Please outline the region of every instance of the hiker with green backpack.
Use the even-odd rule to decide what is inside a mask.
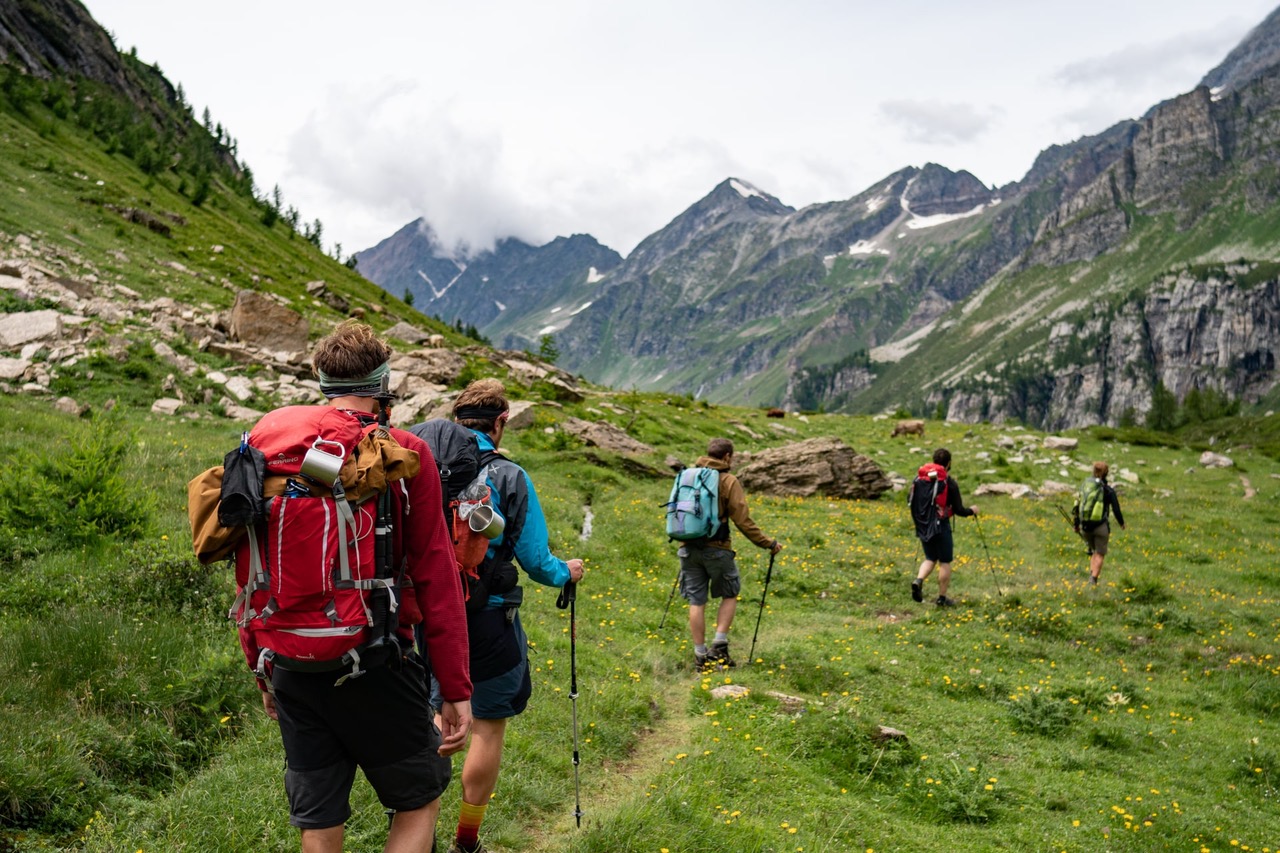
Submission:
[[[708,443],[707,455],[699,458],[694,468],[686,468],[677,476],[667,508],[667,532],[670,539],[682,542],[678,552],[681,566],[679,580],[680,593],[689,603],[689,625],[695,653],[695,666],[700,669],[712,666],[723,668],[736,666],[729,652],[728,633],[735,615],[741,582],[730,540],[729,522],[754,544],[776,554],[783,548],[779,542],[766,536],[751,518],[742,484],[730,473],[734,452],[733,442],[726,438],[715,438]],[[706,642],[705,610],[709,595],[721,598],[717,613],[714,639],[709,648]]]
[[[1110,529],[1108,520],[1112,512],[1121,529],[1126,528],[1116,492],[1107,482],[1109,467],[1106,462],[1096,461],[1093,465],[1092,476],[1083,482],[1073,509],[1072,519],[1075,531],[1085,539],[1090,557],[1090,583],[1096,587],[1108,548]]]

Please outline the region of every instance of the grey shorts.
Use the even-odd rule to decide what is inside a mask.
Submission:
[[[1088,545],[1089,553],[1103,556],[1107,555],[1110,530],[1108,522],[1103,522],[1091,529],[1082,527],[1082,533]]]
[[[741,584],[734,551],[716,547],[706,547],[688,543],[679,547],[678,554],[681,563],[680,580],[680,593],[691,605],[700,606],[707,604],[709,594],[718,598],[736,598],[740,592]]]

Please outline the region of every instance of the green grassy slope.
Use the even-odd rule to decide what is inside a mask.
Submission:
[[[666,478],[646,480],[544,428],[567,415],[608,418],[654,446],[653,466],[668,452],[690,461],[712,435],[733,435],[744,452],[811,435],[836,434],[892,471],[908,473],[926,458],[877,420],[831,415],[782,422],[796,434],[781,434],[757,411],[705,406],[658,395],[626,394],[612,400],[635,413],[592,413],[593,401],[543,412],[534,428],[510,434],[510,453],[532,471],[547,510],[555,551],[588,560],[576,613],[584,828],[573,827],[568,616],[553,606],[555,591],[530,584],[522,617],[530,636],[536,695],[529,711],[511,725],[502,781],[483,830],[492,850],[693,851],[710,845],[756,851],[1113,849],[1274,849],[1274,801],[1280,782],[1280,744],[1269,721],[1280,707],[1274,499],[1280,465],[1253,450],[1218,445],[1237,459],[1235,470],[1199,469],[1194,449],[1132,445],[1085,436],[1065,460],[1031,446],[1021,455],[996,446],[1000,428],[928,423],[929,445],[945,444],[956,454],[955,473],[981,516],[958,521],[954,611],[914,605],[906,589],[920,558],[900,493],[875,502],[750,496],[754,518],[787,546],[776,560],[753,662],[747,662],[767,561],[762,552],[740,544],[745,589],[732,636],[739,667],[731,673],[697,675],[678,599],[659,630],[677,564],[660,530]],[[8,810],[0,812],[0,837],[19,850],[64,845],[87,850],[289,850],[298,842],[286,822],[275,733],[262,714],[223,613],[231,593],[225,568],[200,571],[187,558],[182,483],[218,458],[235,437],[223,426],[138,415],[123,424],[138,489],[156,497],[141,541],[76,548],[9,544],[16,569],[0,577],[0,657],[7,733],[0,754]],[[1084,586],[1085,554],[1049,501],[970,496],[983,481],[1079,478],[1078,465],[1097,457],[1138,475],[1136,485],[1117,476],[1129,530],[1115,533],[1099,590]],[[88,427],[29,400],[5,398],[7,482],[32,451],[57,456]],[[361,780],[347,848],[375,849],[385,835],[385,818]],[[882,724],[904,731],[908,740],[880,746],[872,734]],[[749,688],[744,698],[716,700],[709,691],[727,683]],[[164,595],[186,571],[193,593],[175,601]],[[446,794],[446,824],[456,815],[457,787]],[[592,534],[580,538],[588,505]],[[735,422],[766,438],[750,440]]]

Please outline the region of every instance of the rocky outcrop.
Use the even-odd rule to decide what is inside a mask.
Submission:
[[[249,290],[243,290],[238,293],[230,315],[230,332],[232,339],[257,348],[286,353],[304,353],[308,347],[309,323],[300,313],[281,304],[270,296]]]
[[[578,418],[570,417],[565,419],[561,426],[566,432],[580,439],[589,447],[598,447],[602,449],[624,454],[648,454],[654,452],[653,448],[631,437],[623,430],[605,421],[590,422]]]
[[[1254,281],[1267,268],[1249,264],[1223,266],[1206,279],[1188,271],[1160,280],[1142,297],[1124,304],[1113,315],[1109,306],[1093,306],[1091,314],[1077,325],[1065,324],[1050,338],[1047,351],[1025,365],[1021,397],[994,383],[955,393],[949,399],[947,419],[967,421],[1018,419],[1054,430],[1115,423],[1126,417],[1142,419],[1151,407],[1152,391],[1157,381],[1181,401],[1192,389],[1212,389],[1232,398],[1254,403],[1280,382],[1276,369],[1280,348],[1280,277]]]
[[[815,495],[851,499],[874,499],[894,487],[883,470],[871,458],[857,453],[836,437],[818,437],[753,454],[748,463],[736,474],[749,493],[807,497]]]

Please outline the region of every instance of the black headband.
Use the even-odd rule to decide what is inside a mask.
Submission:
[[[496,407],[474,406],[465,406],[455,410],[455,419],[462,420],[493,420],[504,414],[507,410],[503,408]]]

